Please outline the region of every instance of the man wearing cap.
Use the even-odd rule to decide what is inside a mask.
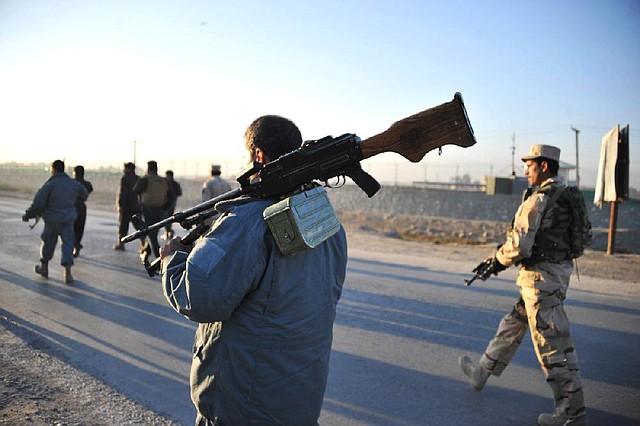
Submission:
[[[221,166],[216,164],[211,166],[211,179],[207,180],[203,185],[202,192],[202,202],[207,201],[215,197],[225,193],[231,190],[230,186],[221,176]]]
[[[587,421],[578,358],[571,339],[569,322],[563,306],[573,268],[571,257],[558,255],[549,251],[551,236],[563,237],[567,230],[570,213],[564,204],[555,202],[554,194],[561,186],[555,179],[559,166],[560,148],[548,145],[533,145],[528,155],[522,157],[525,167],[525,174],[530,186],[524,193],[523,200],[516,213],[504,243],[498,248],[497,252],[474,270],[480,279],[485,280],[491,275],[495,275],[513,265],[519,266],[517,282],[521,296],[511,311],[502,318],[495,335],[476,364],[467,356],[460,357],[460,366],[474,389],[481,390],[491,375],[500,376],[513,357],[529,328],[535,352],[547,382],[553,391],[555,410],[553,414],[539,414],[538,425],[586,425]]]
[[[229,183],[221,177],[221,165],[213,164],[211,168],[211,179],[204,182],[202,189],[202,202],[204,202],[232,190]],[[216,216],[212,216],[205,221],[210,226]]]

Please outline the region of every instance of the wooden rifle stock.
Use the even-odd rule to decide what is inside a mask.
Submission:
[[[255,162],[237,177],[240,187],[151,225],[139,224],[137,231],[122,238],[121,242],[126,243],[145,236],[150,232],[171,223],[178,222],[186,229],[201,222],[214,209],[217,202],[234,198],[244,195],[261,198],[285,195],[315,180],[325,181],[336,176],[350,176],[371,198],[381,186],[375,179],[362,170],[360,161],[385,152],[396,152],[412,162],[419,162],[428,152],[449,144],[465,147],[473,146],[476,142],[460,92],[456,93],[452,101],[428,109],[396,122],[387,130],[363,141],[354,134],[346,134],[337,138],[327,137],[320,140],[305,142],[302,147],[263,166]],[[207,228],[199,226],[180,241],[186,244],[192,244]],[[150,276],[156,275],[161,262],[157,258],[152,264],[146,263],[145,267]],[[250,179],[257,173],[260,179]],[[471,284],[475,277],[466,284]]]
[[[463,101],[462,96],[458,91],[452,101],[433,107],[396,122],[387,130],[381,133],[363,140],[361,144],[361,148],[364,160],[384,152],[396,152],[412,162],[418,162],[429,152],[444,145],[451,144],[463,147],[470,147],[476,143]]]

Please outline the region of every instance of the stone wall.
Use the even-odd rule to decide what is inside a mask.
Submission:
[[[372,213],[380,213],[453,218],[457,219],[507,222],[511,220],[521,200],[519,195],[487,195],[481,192],[470,192],[415,188],[400,186],[384,186],[371,199],[356,186],[351,184],[346,184],[341,188],[327,189],[336,211],[362,211]],[[640,229],[640,201],[630,200],[618,205],[618,228]],[[585,191],[585,196],[590,212],[590,218],[594,228],[609,228],[610,206],[606,204],[602,209],[593,205],[593,192]]]

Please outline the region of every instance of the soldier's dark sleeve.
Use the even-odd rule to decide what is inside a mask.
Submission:
[[[148,183],[148,179],[145,177],[141,177],[143,178],[138,179],[134,185],[133,190],[133,191],[136,195],[140,195],[142,193],[146,190]]]
[[[77,201],[83,202],[87,200],[88,196],[88,191],[86,187],[82,183],[75,181],[77,182],[78,190]]]
[[[125,179],[123,176],[120,180],[120,183],[119,188],[117,194],[117,206],[123,209],[126,205],[125,183]]]
[[[167,197],[166,195],[167,201],[165,207],[165,208],[169,208],[171,206],[175,203],[177,198],[173,188],[172,189],[172,185],[167,185]]]

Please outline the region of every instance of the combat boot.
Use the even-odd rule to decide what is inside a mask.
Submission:
[[[463,372],[469,379],[469,383],[473,389],[480,391],[485,385],[487,380],[491,374],[489,370],[480,365],[476,366],[473,363],[467,356],[461,356],[459,359],[460,366]]]
[[[121,251],[125,251],[125,247],[123,243],[121,242],[119,242],[113,246],[113,249],[116,250]]]
[[[539,415],[538,420],[538,425],[543,426],[587,426],[588,424],[586,414],[578,417],[573,417],[561,416],[554,414],[543,413]]]
[[[45,278],[48,278],[48,262],[44,261],[40,261],[42,263],[35,265],[35,272]]]
[[[70,284],[73,283],[74,279],[71,273],[71,266],[64,266],[63,275],[63,279],[66,284]]]

